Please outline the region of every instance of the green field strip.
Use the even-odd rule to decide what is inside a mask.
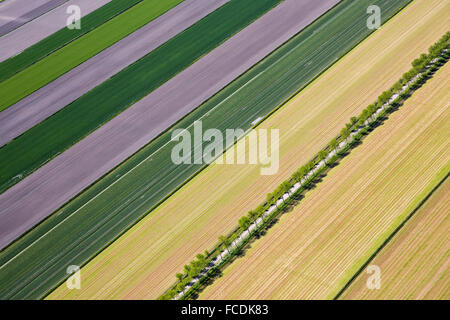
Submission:
[[[108,21],[94,30],[77,39],[8,79],[0,83],[0,112],[67,72],[138,29],[156,18],[184,0],[144,0],[118,16]]]
[[[159,137],[52,216],[1,253],[0,258],[0,298],[38,298],[44,295],[66,278],[66,267],[70,264],[83,265],[121,234],[133,225],[201,169],[203,165],[172,165],[170,154],[173,144],[169,142],[172,129],[189,127],[194,120],[201,119],[205,130],[209,128],[236,128],[249,129],[255,119],[266,116],[360,42],[373,31],[367,29],[365,11],[368,5],[377,4],[383,9],[383,22],[411,1],[407,0],[394,2],[364,0],[360,1],[345,0],[327,13],[264,60]]]
[[[232,0],[220,8],[139,60],[61,110],[2,147],[0,151],[0,192],[2,192],[22,179],[58,154],[65,150],[164,83],[213,49],[278,4],[282,0],[262,0],[257,2],[249,0]]]
[[[11,77],[15,74],[25,69],[52,53],[93,30],[120,14],[144,0],[112,0],[112,1],[87,15],[81,18],[82,29],[71,30],[64,28],[51,35],[23,51],[23,52],[0,63],[0,83]]]

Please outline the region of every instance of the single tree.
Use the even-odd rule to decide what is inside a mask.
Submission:
[[[333,150],[337,149],[338,145],[338,142],[336,138],[333,138],[330,142],[329,144],[331,149],[332,150]]]
[[[303,176],[300,171],[299,169],[295,171],[292,175],[292,179],[296,182],[300,182],[303,177]]]
[[[282,196],[286,193],[290,194],[289,193],[289,192],[292,187],[292,183],[288,180],[287,180],[283,182],[282,183],[280,186]],[[283,198],[284,200],[284,197]]]
[[[205,261],[205,256],[204,258],[203,254],[200,253],[196,255],[196,259],[197,258],[199,262],[201,262]]]
[[[306,166],[307,173],[308,172],[309,172],[314,169],[315,165],[315,161],[313,160],[309,162]]]
[[[368,106],[367,109],[368,110],[368,114],[371,115],[377,110],[377,106],[374,104],[372,104]]]
[[[251,222],[250,221],[248,217],[244,216],[240,218],[238,222],[241,229],[243,231],[247,230],[250,225]]]
[[[256,211],[259,218],[261,218],[261,222],[263,222],[264,215],[266,211],[265,207],[263,205],[259,205],[256,209],[255,211]]]
[[[272,193],[268,193],[266,197],[266,202],[268,206],[271,206],[273,202],[274,198],[274,195]]]

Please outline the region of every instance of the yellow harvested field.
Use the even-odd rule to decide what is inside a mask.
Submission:
[[[450,122],[450,82],[450,64],[446,64],[424,87],[420,89],[380,127],[375,130],[334,169],[330,172],[316,188],[308,193],[292,211],[281,217],[279,222],[272,227],[264,237],[254,242],[244,257],[237,260],[225,270],[223,276],[217,280],[199,296],[204,299],[329,299],[334,297],[388,237],[450,170],[450,144],[448,137]]]
[[[47,298],[54,299],[97,299],[106,298],[111,299],[156,298],[174,283],[176,274],[199,253],[214,246],[219,235],[227,233],[236,227],[238,218],[265,200],[265,194],[271,191],[297,168],[313,157],[341,129],[351,116],[357,115],[383,91],[390,87],[405,72],[410,69],[410,62],[441,37],[450,27],[447,14],[450,4],[435,0],[414,2],[342,59],[262,124],[262,128],[280,128],[280,168],[277,175],[261,177],[259,167],[250,165],[211,165],[189,182],[158,208],[142,220],[96,257],[82,269],[83,289],[69,291],[63,284]]]
[[[450,247],[449,238],[450,222],[449,218],[450,208],[450,179],[447,179],[432,195],[403,227],[377,255],[369,264],[378,266],[381,271],[381,286],[379,290],[368,290],[366,283],[368,275],[367,270],[363,270],[347,290],[342,294],[341,299],[429,299],[435,300],[439,299],[450,300],[450,262],[449,251]]]

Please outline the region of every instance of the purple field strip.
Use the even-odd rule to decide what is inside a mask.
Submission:
[[[0,19],[9,21],[7,23],[0,25],[0,37],[12,31],[34,19],[63,4],[69,0],[47,0],[43,1],[39,0],[33,1],[20,1],[20,6],[16,6],[13,8],[18,10],[7,10],[12,11],[12,15],[5,16],[0,14]],[[13,15],[26,8],[30,9],[30,4],[34,4],[37,2],[43,2],[41,5],[19,16]],[[8,1],[14,1],[10,0]]]
[[[2,2],[0,2],[0,27],[13,21],[18,19],[22,16],[51,1],[52,0],[36,0],[32,1],[28,0],[5,0]]]
[[[278,6],[189,67],[128,109],[72,147],[8,190],[0,196],[0,249],[4,247],[45,218],[92,183],[130,156],[175,122],[193,110],[279,46],[340,1],[338,0],[286,0]]]
[[[81,10],[81,17],[85,16],[111,1],[111,0],[72,0],[68,1],[65,1],[65,4],[55,8],[12,31],[7,34],[0,37],[0,62],[5,60],[18,54],[29,47],[35,44],[61,29],[65,27],[69,16],[66,11],[68,6],[73,5],[79,6]],[[2,5],[0,5],[0,16],[2,16],[1,11]],[[22,0],[14,0],[23,2]],[[12,0],[7,0],[8,2]]]
[[[170,39],[194,24],[230,0],[185,0],[175,7],[146,25],[80,65],[0,113],[0,147],[18,136],[63,108],[131,64],[143,57]]]

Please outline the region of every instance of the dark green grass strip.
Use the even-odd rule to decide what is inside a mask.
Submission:
[[[67,28],[63,28],[55,33],[28,48],[19,54],[0,63],[0,82],[4,81],[19,72],[25,69],[43,58],[74,40],[89,32],[135,5],[144,0],[113,0],[80,19],[83,27],[79,30],[70,30]]]
[[[229,128],[249,129],[256,118],[266,116],[289,97],[306,85],[371,33],[366,26],[366,15],[362,14],[371,3],[382,6],[384,22],[410,1],[363,0],[359,1],[345,0],[218,94],[125,162],[7,249],[0,254],[0,299],[41,297],[66,278],[66,267],[71,264],[82,266],[179,188],[202,169],[203,165],[173,165],[170,156],[173,144],[169,143],[172,129],[186,128],[194,121],[202,117],[204,129],[215,128],[222,130]],[[2,268],[13,257],[12,261]]]
[[[52,116],[29,130],[0,149],[0,192],[2,192],[28,175],[53,157],[62,152],[161,85],[256,19],[278,4],[282,0],[232,0],[185,31],[170,40],[141,59]]]

